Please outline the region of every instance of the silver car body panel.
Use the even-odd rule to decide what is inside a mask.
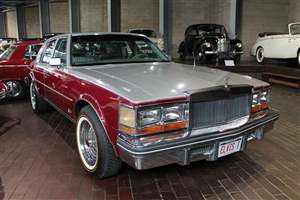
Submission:
[[[245,84],[255,87],[253,88],[268,86],[268,83],[255,79],[249,76],[240,75],[233,73],[206,67],[198,66],[193,69],[193,66],[171,62],[157,62],[155,63],[141,63],[119,64],[112,64],[92,66],[66,68],[67,73],[105,88],[134,103],[153,101],[165,99],[178,98],[186,96],[186,92],[190,92],[210,88],[218,86],[222,86],[226,84],[231,85],[238,85]]]

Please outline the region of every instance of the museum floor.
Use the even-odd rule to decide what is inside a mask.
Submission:
[[[114,177],[103,180],[98,180],[83,170],[75,148],[74,125],[61,115],[54,111],[38,116],[32,113],[29,101],[0,102],[0,200],[5,199],[125,199],[178,199],[182,200],[189,199],[269,199],[300,199],[300,90],[279,86],[273,86],[272,97],[272,106],[280,111],[281,117],[273,130],[267,134],[264,140],[251,142],[247,150],[214,162],[200,161],[187,166],[172,165],[145,171],[137,171],[124,164],[120,174]]]

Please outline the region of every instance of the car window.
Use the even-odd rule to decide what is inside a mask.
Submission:
[[[41,63],[49,63],[50,58],[52,57],[55,46],[56,40],[54,40],[50,41],[49,43],[47,43],[44,51],[41,57]]]
[[[32,44],[34,45],[29,45],[26,50],[24,56],[24,58],[29,59],[31,57],[36,57],[42,45],[38,44]]]
[[[65,64],[66,64],[66,52],[67,42],[67,38],[61,38],[63,39],[59,39],[55,48],[53,56],[55,58],[60,58],[62,63]]]
[[[139,36],[105,35],[93,35],[89,36],[76,36],[72,37],[71,48],[71,62],[72,66],[93,65],[103,64],[120,63],[152,62],[167,62],[168,60],[164,53],[159,50],[153,43],[144,37]]]
[[[0,60],[9,60],[12,55],[15,51],[16,50],[16,46],[13,45],[11,46],[0,55]]]

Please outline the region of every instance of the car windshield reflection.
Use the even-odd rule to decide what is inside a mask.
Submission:
[[[95,35],[93,36],[73,36],[71,44],[71,63],[73,66],[96,65],[115,63],[128,63],[151,62],[169,62],[168,57],[156,46],[150,41],[146,38],[138,36],[133,36],[125,35],[127,36],[111,35]]]

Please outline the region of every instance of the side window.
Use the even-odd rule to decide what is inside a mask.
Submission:
[[[41,48],[41,45],[37,44],[33,44],[35,45],[29,45],[26,50],[24,56],[25,59],[35,59],[38,53],[40,48]]]
[[[52,56],[55,46],[56,40],[54,40],[50,41],[49,43],[47,43],[44,51],[42,55],[41,56],[41,63],[49,63],[49,61]]]
[[[66,52],[67,42],[67,38],[61,38],[63,39],[59,39],[55,48],[53,57],[56,58],[60,58],[62,63],[65,64],[66,64]]]

